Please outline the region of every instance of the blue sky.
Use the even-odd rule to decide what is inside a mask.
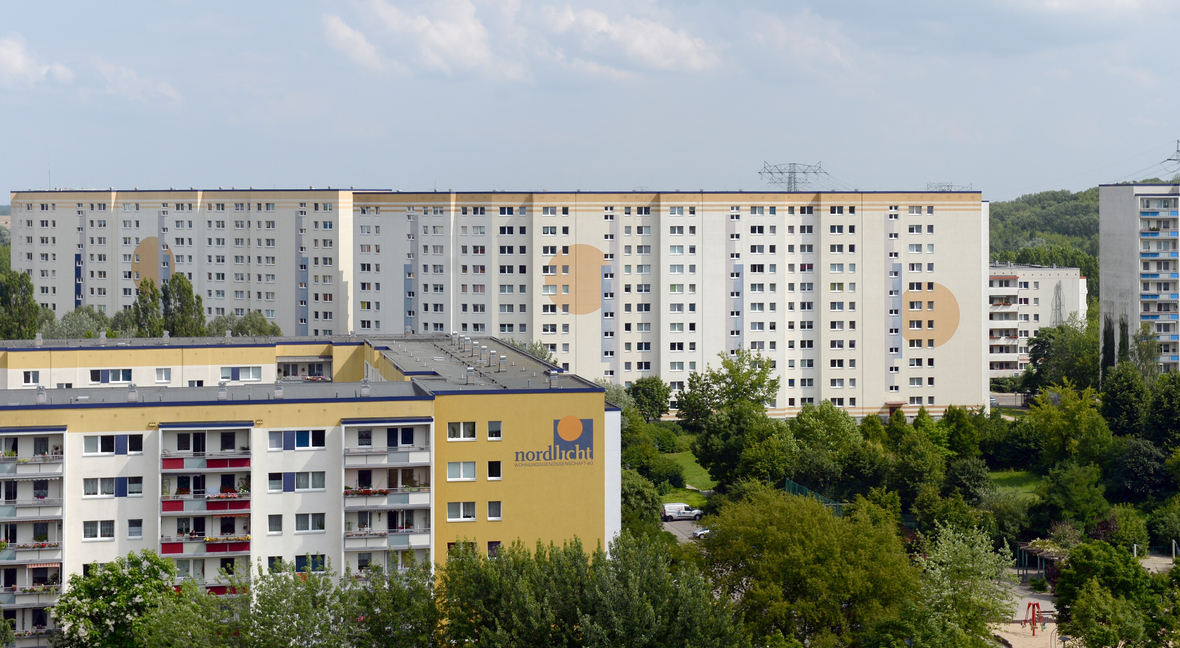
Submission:
[[[759,189],[762,162],[821,162],[829,174],[815,188],[924,189],[928,181],[971,185],[995,201],[1045,189],[1078,189],[1120,179],[1169,175],[1158,163],[1173,153],[1180,131],[1180,84],[1174,83],[1180,3],[1162,0],[1052,0],[752,2],[527,2],[508,0],[226,2],[177,0],[102,3],[5,0],[0,15],[0,190],[37,188],[52,187],[257,187],[348,186],[422,190]]]

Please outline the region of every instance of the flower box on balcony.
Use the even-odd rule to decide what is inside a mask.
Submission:
[[[382,496],[387,495],[391,492],[390,489],[378,489],[367,488],[363,489],[347,489],[343,492],[345,497],[376,496]]]
[[[248,542],[252,538],[247,534],[246,536],[235,536],[207,537],[203,538],[205,543],[240,542]]]

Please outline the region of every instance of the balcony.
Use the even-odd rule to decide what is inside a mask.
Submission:
[[[163,473],[182,473],[203,472],[207,473],[228,472],[241,472],[249,469],[251,453],[249,449],[238,450],[178,455],[164,455],[161,460],[161,469]]]
[[[160,540],[160,554],[172,558],[215,556],[222,557],[245,555],[250,555],[250,535],[239,536],[186,536],[180,537],[162,536]]]
[[[43,475],[47,478],[63,475],[63,456],[59,454],[44,454],[31,457],[0,456],[0,478],[8,476],[39,476]]]
[[[345,447],[344,451],[345,468],[379,467],[405,467],[430,465],[430,446],[400,446],[392,447],[370,446]]]
[[[344,551],[351,551],[418,548],[429,548],[430,527],[408,527],[396,529],[380,530],[366,528],[353,532],[345,532],[344,537]]]
[[[245,513],[250,511],[250,493],[223,493],[214,495],[186,495],[182,494],[161,496],[161,515],[190,515],[203,513],[215,515],[219,512],[226,512]]]
[[[378,493],[383,492],[387,494],[363,494],[351,495],[349,491],[345,491],[345,498],[344,505],[345,511],[359,511],[399,509],[413,509],[428,508],[430,504],[430,486],[421,486],[419,487],[408,487],[397,489],[356,489],[356,493]]]

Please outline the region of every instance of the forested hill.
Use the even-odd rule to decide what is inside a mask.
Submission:
[[[990,203],[990,248],[992,260],[1041,265],[1054,265],[1080,268],[1082,275],[1087,277],[1087,287],[1089,294],[1096,297],[1098,293],[1098,187],[1078,192],[1072,192],[1067,190],[1049,191],[1026,195],[1011,201],[999,201]]]
[[[1098,187],[1075,193],[1067,190],[1049,191],[1026,195],[1011,201],[999,201],[990,203],[990,247],[993,254],[1004,252],[1018,252],[1021,248],[1050,244],[1055,244],[1078,250],[1094,257],[1098,257]]]
[[[6,215],[10,214],[10,205],[0,205],[0,215]]]

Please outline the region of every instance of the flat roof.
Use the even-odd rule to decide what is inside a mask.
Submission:
[[[383,194],[413,196],[430,195],[465,195],[469,194],[492,195],[525,195],[529,194],[554,195],[586,195],[621,194],[644,195],[671,194],[728,194],[837,195],[874,194],[928,194],[969,195],[982,194],[982,190],[934,191],[925,189],[905,190],[850,190],[846,191],[828,190],[800,191],[792,192],[778,189],[724,190],[628,190],[624,189],[614,190],[469,190],[424,191],[385,189],[321,188],[269,189],[264,188],[198,189],[136,189],[42,189],[10,190],[10,194],[117,193],[185,193],[202,192],[215,193],[268,192],[272,193],[323,192],[348,192],[362,194]]]
[[[300,345],[371,345],[410,380],[369,383],[370,398],[387,399],[429,398],[450,393],[541,392],[555,390],[603,391],[602,387],[579,376],[572,375],[496,337],[471,338],[457,335],[389,335],[385,336],[278,337],[132,338],[44,340],[39,348],[34,340],[9,340],[0,342],[0,349],[17,352],[54,350],[164,348],[270,347]],[[275,399],[276,384],[238,383],[227,385],[225,402],[218,399],[218,385],[199,387],[136,386],[140,404],[165,403],[195,404]],[[327,401],[360,398],[362,383],[337,381],[313,382],[281,382],[284,400]],[[129,386],[88,388],[46,389],[47,405],[128,404]],[[36,389],[0,389],[0,408],[36,405]],[[276,364],[293,356],[276,355]]]

